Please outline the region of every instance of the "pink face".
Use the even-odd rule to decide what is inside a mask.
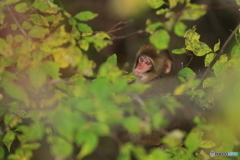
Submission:
[[[141,55],[140,57],[139,55],[138,62],[138,63],[135,69],[135,75],[139,77],[145,76],[143,75],[150,70],[153,65],[153,64],[150,58],[146,56]]]

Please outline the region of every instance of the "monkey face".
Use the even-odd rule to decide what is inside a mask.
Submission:
[[[136,66],[134,70],[134,75],[141,78],[142,77],[143,77],[150,71],[153,66],[153,64],[152,59],[147,56],[143,55],[140,55],[137,60]]]

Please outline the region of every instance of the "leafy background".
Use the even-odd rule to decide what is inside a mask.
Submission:
[[[117,159],[127,160],[132,158],[148,160],[157,159],[210,159],[209,152],[213,150],[217,152],[226,152],[239,151],[239,129],[238,116],[240,112],[239,103],[240,88],[239,73],[239,57],[240,53],[239,36],[239,28],[233,29],[238,25],[239,11],[239,1],[231,1],[232,10],[228,8],[229,4],[214,1],[203,3],[186,0],[151,0],[119,1],[79,2],[40,0],[31,1],[19,0],[6,0],[0,2],[0,22],[1,26],[0,51],[0,73],[1,137],[0,158],[17,160],[30,159]],[[169,97],[162,100],[170,109],[176,107],[174,96],[186,94],[192,98],[210,118],[207,123],[199,118],[195,118],[196,127],[187,136],[183,131],[175,130],[166,135],[162,141],[170,149],[164,150],[157,148],[148,153],[140,146],[135,146],[131,143],[119,143],[115,131],[120,126],[132,134],[147,133],[165,123],[161,111],[152,100],[141,107],[150,107],[144,110],[153,118],[147,122],[134,114],[134,107],[130,95],[143,92],[146,87],[140,84],[127,84],[134,79],[129,72],[137,49],[145,42],[150,42],[158,49],[170,49],[173,54],[174,67],[183,82]],[[224,27],[218,26],[222,22],[215,17],[211,18],[211,23],[206,23],[206,19],[218,13],[213,14],[216,3],[218,9],[224,8],[228,12],[220,13],[232,21],[229,25],[227,31],[223,31]],[[210,28],[204,28],[211,24],[217,32],[212,33]],[[185,147],[180,147],[183,139]],[[226,39],[231,33],[230,42]],[[203,131],[207,136],[202,137]],[[125,116],[126,112],[130,116]],[[218,159],[223,157],[214,157]]]

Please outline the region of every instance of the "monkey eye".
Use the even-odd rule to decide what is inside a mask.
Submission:
[[[146,63],[148,65],[152,65],[151,61],[149,60],[147,60]]]
[[[142,62],[144,61],[144,57],[142,55],[140,58],[139,56],[139,61]]]

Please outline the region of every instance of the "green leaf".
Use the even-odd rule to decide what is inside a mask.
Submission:
[[[89,42],[86,40],[83,39],[79,41],[79,44],[80,48],[86,51],[89,49]]]
[[[167,31],[162,29],[160,29],[150,36],[150,41],[156,48],[161,50],[169,48],[168,47],[168,45],[170,41],[170,37]]]
[[[44,28],[39,26],[35,26],[29,30],[28,35],[33,38],[44,38],[46,34],[49,34],[49,29],[48,28]]]
[[[19,85],[15,85],[17,84],[11,82],[11,81],[6,82],[5,80],[3,83],[3,88],[6,93],[11,97],[16,99],[21,100],[28,106],[29,101],[28,96],[23,87]]]
[[[160,7],[164,4],[166,3],[162,0],[147,0],[148,4],[154,9],[156,9]]]
[[[57,5],[52,2],[54,1],[48,0],[35,0],[33,4],[32,5],[33,7],[44,13],[56,14],[57,13],[59,9]]]
[[[28,150],[33,150],[37,149],[42,145],[39,143],[31,143],[29,144],[24,144],[23,143],[22,148]]]
[[[46,75],[47,74],[43,72],[40,67],[32,67],[34,68],[30,68],[29,72],[30,80],[31,83],[34,88],[37,89],[42,86],[45,82],[47,77]]]
[[[180,37],[184,35],[185,32],[187,27],[183,22],[179,21],[175,24],[174,29],[174,31],[176,35],[180,36]]]
[[[78,159],[80,159],[85,156],[93,152],[96,147],[97,147],[98,141],[98,137],[92,132],[81,132],[81,134],[78,134],[79,139],[77,141],[78,144],[82,144],[82,147],[80,152],[77,156]]]
[[[181,16],[180,15],[180,20],[189,20],[193,21],[196,20],[202,16],[206,14],[206,7],[205,5],[201,5],[188,3],[187,6],[187,8],[183,10],[183,12]]]
[[[213,51],[216,52],[220,49],[220,41],[219,39],[218,43],[215,44],[214,47]]]
[[[15,30],[19,27],[15,24],[11,24],[11,29],[13,30]]]
[[[30,19],[34,24],[42,26],[47,26],[48,28],[49,24],[46,18],[45,17],[38,14],[31,14],[30,17]]]
[[[22,2],[20,4],[19,2],[16,6],[15,4],[15,10],[18,12],[22,13],[27,11],[28,9],[29,11],[29,8],[27,4],[28,3]]]
[[[33,27],[29,22],[25,21],[23,21],[22,26],[22,28],[28,30],[32,28]]]
[[[231,50],[231,58],[236,58],[240,57],[240,46],[239,45],[235,45]]]
[[[213,141],[209,140],[203,140],[201,143],[200,147],[203,148],[208,149],[212,148],[216,146]]]
[[[130,117],[128,117],[122,120],[121,122],[125,129],[126,128],[129,132],[134,133],[138,133],[140,132],[140,128],[138,126],[140,125],[141,121],[138,117],[132,116]]]
[[[82,32],[92,32],[92,28],[88,25],[83,23],[78,23],[77,26],[78,30]]]
[[[236,0],[236,2],[239,6],[240,4],[240,0]]]
[[[204,61],[205,67],[210,65],[210,64],[216,55],[216,53],[210,53],[206,55]]]
[[[190,29],[186,31],[184,36],[185,40],[186,49],[192,51],[193,51],[193,53],[197,56],[201,56],[205,55],[210,52],[212,52],[211,48],[206,44],[202,42],[199,41],[200,36],[196,31],[195,33],[196,27],[193,27],[193,29]]]
[[[44,62],[43,62],[41,66],[41,70],[45,73],[46,73],[52,77],[54,79],[58,79],[59,77],[59,68],[57,64],[51,61],[46,61]]]
[[[4,148],[0,146],[0,159],[3,159],[4,155],[5,151],[4,153]]]
[[[25,38],[22,34],[18,34],[14,36],[14,40],[17,42],[21,42],[25,40]]]
[[[223,55],[221,55],[219,60],[215,63],[213,67],[215,75],[218,76],[219,76],[225,73],[225,71],[228,67],[229,66],[228,59],[227,55],[225,54]]]
[[[186,138],[185,143],[186,147],[188,148],[188,152],[191,153],[192,153],[198,149],[201,143],[201,131],[199,130],[192,130],[188,135]]]
[[[118,65],[117,64],[117,58],[116,54],[111,55],[109,58],[108,56],[107,63],[114,66]]]
[[[203,82],[203,88],[211,87],[212,86],[217,82],[219,81],[214,77],[210,77],[206,78]]]
[[[163,9],[160,9],[155,12],[157,13],[155,14],[160,15],[164,14],[169,11],[169,9],[167,8]]]
[[[99,15],[90,11],[84,11],[82,12],[81,12],[74,16],[76,19],[83,21],[87,21],[93,19]]]
[[[170,8],[173,8],[177,5],[178,1],[179,0],[169,0]]]
[[[54,156],[55,155],[57,157],[59,157],[61,159],[65,159],[72,154],[73,148],[73,147],[70,143],[59,137],[55,136],[54,138],[53,136],[53,142],[51,146],[51,150]]]
[[[182,69],[178,72],[177,76],[178,75],[183,77],[192,76],[194,75],[195,77],[195,72],[193,72],[190,68],[186,67]]]
[[[3,142],[6,146],[9,152],[10,152],[10,148],[15,138],[15,133],[12,131],[8,131],[4,136],[2,140]]]
[[[156,23],[151,24],[147,26],[146,31],[147,32],[151,34],[153,34],[156,29],[158,29],[158,28],[163,26],[164,25],[160,22],[156,22]]]
[[[172,53],[177,54],[182,54],[186,53],[186,49],[184,48],[180,48],[182,49],[176,49],[172,50]]]
[[[72,17],[68,19],[69,24],[72,26],[76,26],[77,22],[75,18]]]
[[[155,158],[155,160],[159,159],[160,156],[161,158],[161,160],[167,160],[171,159],[171,154],[168,153],[163,151],[164,150],[158,150],[154,149],[156,150],[151,150],[149,155],[150,155],[152,160],[154,160]]]

